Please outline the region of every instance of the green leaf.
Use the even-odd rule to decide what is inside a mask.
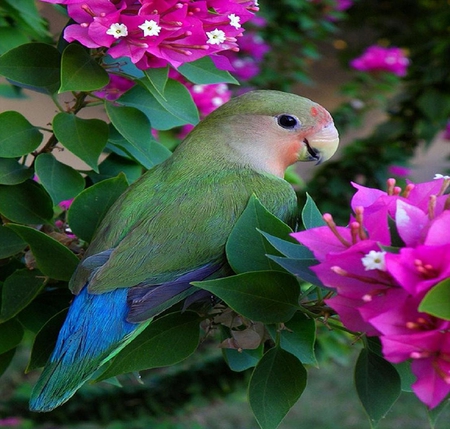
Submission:
[[[3,374],[8,368],[15,354],[16,349],[14,348],[2,354],[0,354],[0,378]]]
[[[19,163],[16,159],[10,158],[0,158],[0,185],[15,185],[23,182],[30,178],[33,174],[33,170]]]
[[[43,138],[42,133],[35,127],[22,115],[15,111],[7,111],[0,114],[0,157],[7,158],[16,158],[27,154],[35,150],[39,145]]]
[[[226,250],[227,258],[233,270],[237,273],[252,271],[269,270],[279,268],[265,254],[279,254],[258,231],[263,230],[278,236],[288,236],[292,231],[289,227],[273,215],[263,206],[255,195],[252,195],[246,208],[237,221],[230,235],[226,244]]]
[[[11,26],[5,27],[0,27],[0,55],[10,50],[19,46],[28,43],[30,40],[21,28],[15,28]]]
[[[54,279],[68,281],[79,262],[78,258],[66,247],[46,234],[33,228],[21,225],[13,224],[6,225],[20,236],[23,240],[27,242],[36,260],[37,266],[44,275]]]
[[[50,45],[42,43],[29,43],[14,48],[4,54],[0,58],[0,74],[11,80],[16,84],[36,91],[53,94],[57,91],[60,85],[60,62],[61,56],[58,50]]]
[[[0,355],[5,353],[17,347],[21,343],[24,333],[24,331],[20,323],[15,319],[11,319],[4,323],[0,324]]]
[[[122,172],[123,172],[127,180],[130,184],[137,180],[142,175],[143,171],[142,166],[134,161],[119,155],[112,153],[99,164],[99,174],[92,172],[87,174],[94,183],[107,179],[115,177]]]
[[[256,349],[247,349],[239,350],[227,348],[223,348],[222,351],[224,358],[230,369],[236,372],[244,371],[257,365],[261,358],[263,353],[263,347],[262,345]]]
[[[53,205],[49,196],[45,191],[42,186],[32,180],[28,180],[19,184],[10,186],[4,185],[0,185],[0,213],[6,218],[15,222],[27,224],[40,224],[49,222],[53,216]]]
[[[198,110],[187,88],[181,83],[173,79],[169,79],[166,84],[163,98],[148,79],[141,79],[141,83],[148,89],[158,102],[165,110],[185,123],[196,125],[199,121],[199,117]]]
[[[323,220],[322,215],[316,205],[314,201],[309,194],[306,194],[307,200],[301,214],[304,227],[307,229],[309,229],[326,225],[325,221]]]
[[[61,201],[71,199],[78,195],[84,188],[85,182],[82,176],[74,169],[60,162],[50,153],[43,153],[38,156],[35,161],[35,171],[41,183],[52,199],[54,205],[60,203]]]
[[[269,324],[272,323],[285,322],[291,318],[298,309],[298,301],[300,290],[299,286],[296,280],[293,276],[281,272],[269,271],[259,271],[246,273],[219,279],[210,280],[199,282],[193,282],[192,284],[203,289],[207,290],[220,298],[231,308],[238,313],[254,321],[258,321]]]
[[[303,392],[306,386],[307,374],[305,369],[299,360],[293,355],[278,347],[274,347],[266,353],[256,367],[251,377],[248,390],[248,395],[251,408],[259,425],[263,429],[276,429],[280,423],[291,408],[297,401]]]
[[[379,420],[385,416],[397,399],[401,391],[401,382],[400,377],[395,369],[391,364],[375,353],[371,352],[367,349],[363,349],[360,354],[356,363],[354,373],[356,389],[360,400],[371,422],[371,424],[375,426]]]
[[[114,202],[127,188],[128,184],[124,175],[122,174],[114,178],[102,181],[86,189],[77,196],[72,203],[68,212],[68,222],[74,234],[87,242],[91,241],[94,233],[104,216]]]
[[[112,363],[98,380],[103,380],[124,373],[159,367],[174,365],[190,356],[196,349],[199,343],[200,330],[199,325],[202,319],[194,312],[187,311],[182,313],[175,312],[162,317],[154,321],[140,334],[129,344],[117,354]]]
[[[185,63],[177,69],[180,73],[190,81],[196,84],[229,83],[239,85],[239,83],[228,71],[217,69],[210,57],[207,56],[192,62]]]
[[[26,269],[16,271],[4,281],[2,289],[2,297],[0,315],[0,324],[12,318],[31,303],[44,286],[44,278],[41,273],[35,270],[31,271]]]
[[[168,71],[169,71],[168,67],[163,67],[159,68],[151,68],[144,71],[144,73],[148,80],[153,86],[154,88],[161,97],[164,98],[165,87],[168,81]]]
[[[0,228],[0,260],[16,254],[21,251],[27,246],[26,242],[22,240],[19,236],[12,231],[6,227],[2,225]]]
[[[309,259],[314,258],[313,254],[307,247],[302,245],[294,239],[292,237],[292,241],[287,241],[263,231],[259,231],[270,244],[278,251],[285,256],[292,259]]]
[[[67,313],[67,309],[64,309],[56,314],[51,318],[48,321],[40,330],[35,337],[31,353],[29,362],[26,369],[27,373],[33,370],[44,366],[47,362],[54,348],[60,330],[65,320]]]
[[[267,327],[273,339],[276,340],[278,334],[280,338],[280,347],[295,356],[304,364],[308,364],[318,366],[314,350],[316,335],[316,328],[314,320],[307,317],[302,313],[298,311],[285,325],[285,329],[284,329],[277,333],[277,328],[273,325]]]
[[[160,130],[165,130],[184,125],[187,123],[197,123],[199,119],[197,109],[187,89],[181,84],[170,79],[167,83],[165,88],[164,95],[165,102],[147,79],[142,79],[148,86],[140,85],[136,85],[119,98],[117,102],[123,105],[137,108],[145,114],[151,122],[153,128]],[[155,97],[150,90],[150,87],[159,98]]]
[[[53,128],[55,135],[61,144],[91,167],[94,171],[98,172],[98,159],[107,142],[109,133],[108,126],[104,121],[97,119],[83,119],[68,113],[58,113],[53,120]]]
[[[61,85],[58,92],[60,93],[68,91],[93,91],[104,87],[109,81],[109,75],[92,57],[83,46],[75,44],[69,44],[63,52],[61,63]]]
[[[425,296],[421,302],[419,306],[419,311],[424,312],[439,318],[447,320],[450,320],[450,277],[440,282],[431,289],[429,291]]]
[[[310,267],[318,263],[315,258],[307,259],[294,259],[281,257],[277,256],[269,255],[268,257],[289,272],[304,281],[312,284],[318,286],[323,286],[323,284],[312,270],[310,270]]]
[[[118,140],[112,142],[127,151],[139,162],[148,169],[168,158],[172,154],[169,150],[157,142],[152,138],[150,122],[144,113],[133,107],[119,107],[115,106],[111,103],[105,103],[106,112],[115,128],[126,140],[126,142]]]

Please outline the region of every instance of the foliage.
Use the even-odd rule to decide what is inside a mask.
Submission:
[[[308,185],[308,191],[312,194],[323,211],[332,212],[336,218],[343,222],[347,221],[343,202],[351,200],[351,181],[378,188],[384,186],[391,166],[406,166],[417,149],[423,146],[428,147],[438,132],[444,129],[450,114],[450,78],[447,61],[450,54],[450,40],[448,36],[448,22],[450,18],[450,10],[446,2],[423,0],[412,3],[406,0],[393,2],[359,1],[349,10],[341,41],[349,47],[342,52],[342,59],[347,63],[369,45],[379,43],[403,48],[407,53],[409,59],[408,74],[400,81],[393,75],[379,74],[363,75],[359,72],[344,92],[348,101],[339,106],[333,114],[338,129],[342,132],[361,121],[361,115],[380,106],[387,116],[369,136],[355,140],[341,151],[340,158],[324,165]],[[359,84],[361,77],[374,83],[369,86]],[[364,21],[364,33],[360,30]]]

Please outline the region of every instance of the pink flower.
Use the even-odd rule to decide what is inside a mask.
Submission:
[[[403,50],[396,47],[387,48],[375,45],[367,48],[365,52],[359,57],[351,61],[350,64],[356,70],[368,72],[389,72],[401,77],[406,75],[407,69],[409,62]]]
[[[367,335],[380,337],[384,357],[390,362],[398,363],[411,359],[413,373],[418,380],[411,386],[421,401],[433,409],[450,393],[450,322],[419,311],[419,306],[425,294],[442,281],[450,277],[450,196],[444,194],[450,183],[450,177],[436,175],[436,180],[418,184],[409,183],[404,190],[396,186],[395,180],[389,178],[386,191],[354,185],[357,190],[351,202],[354,213],[347,228],[336,226],[328,213],[323,216],[327,226],[291,234],[311,250],[320,263],[311,267],[324,286],[335,290],[337,294],[325,302],[336,311],[344,325],[351,330],[363,332]]]
[[[127,57],[140,68],[159,67],[169,64],[176,68],[186,62],[190,62],[207,55],[214,56],[227,50],[238,51],[237,37],[242,36],[244,30],[242,25],[251,18],[258,9],[254,1],[228,0],[142,0],[138,1],[128,0],[120,0],[112,2],[108,0],[42,0],[54,3],[66,4],[69,16],[77,23],[66,27],[64,36],[69,42],[76,41],[90,48],[107,48],[107,52],[112,58]]]

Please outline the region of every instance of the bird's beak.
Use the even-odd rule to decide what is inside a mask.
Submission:
[[[331,158],[336,151],[339,143],[339,137],[338,132],[332,121],[319,131],[309,136],[302,141],[304,145],[298,156],[298,161],[316,161],[317,165]]]

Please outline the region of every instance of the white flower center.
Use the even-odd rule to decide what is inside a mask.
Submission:
[[[207,43],[214,45],[218,45],[226,41],[225,33],[223,31],[216,28],[216,29],[210,32],[206,32],[206,34],[208,38]]]
[[[376,251],[372,250],[361,259],[362,263],[364,266],[366,271],[368,270],[372,270],[377,269],[382,271],[386,271],[385,262],[385,256],[386,252],[384,251]]]
[[[228,17],[230,21],[230,25],[237,29],[238,29],[241,27],[240,22],[240,17],[234,14],[229,14]]]
[[[157,23],[156,21],[152,20],[147,20],[138,27],[144,32],[144,37],[151,36],[158,36],[161,30],[161,28]]]
[[[126,37],[128,34],[128,30],[125,24],[113,23],[110,27],[106,32],[106,34],[111,35],[116,39],[118,39],[122,37]]]

